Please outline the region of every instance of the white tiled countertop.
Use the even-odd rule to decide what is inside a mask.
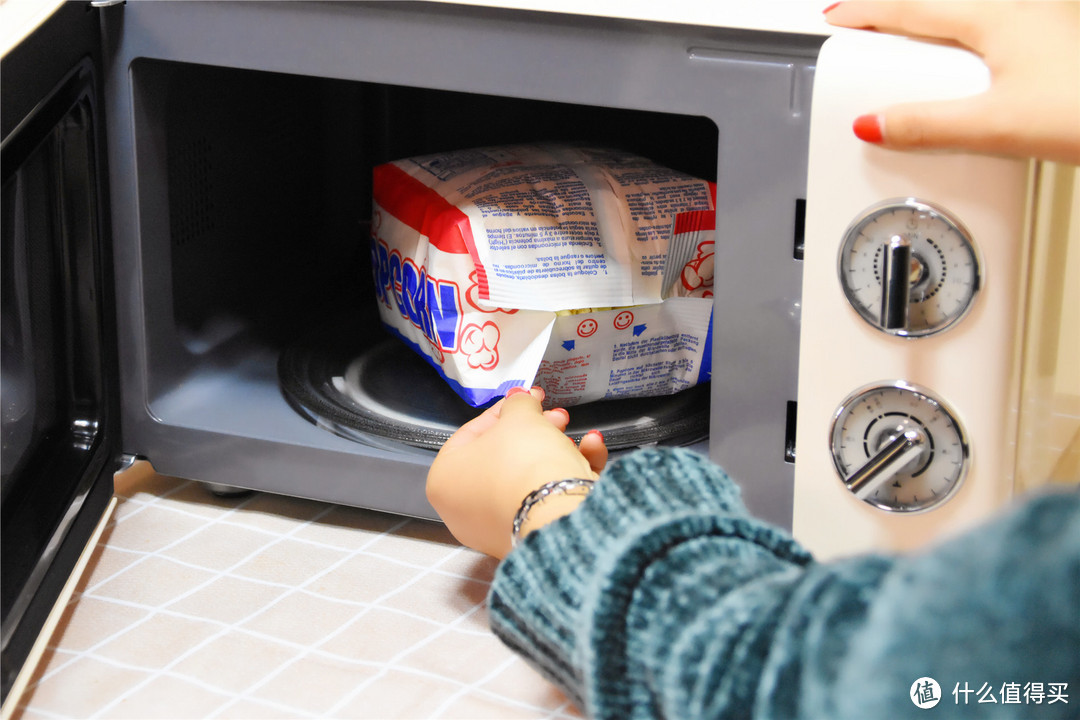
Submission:
[[[580,718],[563,696],[496,640],[487,627],[485,597],[496,563],[457,544],[440,524],[293,498],[259,494],[236,498],[214,498],[199,483],[157,476],[147,466],[137,467],[117,479],[119,504],[15,717],[30,720],[65,718],[501,718]]]

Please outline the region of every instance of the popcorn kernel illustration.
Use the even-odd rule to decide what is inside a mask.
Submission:
[[[714,271],[714,242],[703,242],[698,247],[696,257],[684,267],[681,277],[681,283],[684,291],[679,293],[681,295],[695,297],[711,297]]]
[[[498,346],[500,335],[498,328],[493,322],[485,322],[482,327],[475,324],[468,325],[463,330],[460,349],[467,357],[468,365],[472,368],[490,370],[496,367],[499,361]]]

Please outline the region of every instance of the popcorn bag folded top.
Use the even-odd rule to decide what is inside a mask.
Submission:
[[[713,243],[715,220],[715,185],[659,166],[646,159],[610,149],[556,145],[523,145],[468,150],[394,161],[375,168],[371,255],[380,315],[386,327],[427,359],[465,401],[474,406],[486,405],[514,387],[541,384],[551,405],[570,406],[599,399],[667,395],[708,380],[710,374]]]

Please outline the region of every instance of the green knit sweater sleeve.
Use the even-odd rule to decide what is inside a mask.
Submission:
[[[535,532],[500,565],[488,600],[493,631],[570,696],[591,718],[679,718],[885,718],[924,717],[909,696],[912,683],[924,676],[937,678],[943,695],[934,717],[1023,717],[1024,706],[965,702],[984,684],[1000,695],[1008,684],[1071,687],[1071,701],[1040,705],[1036,717],[1072,717],[1080,684],[1080,495],[1076,492],[1048,493],[963,536],[918,554],[898,557],[864,556],[818,564],[787,534],[749,516],[732,481],[705,458],[687,450],[649,449],[612,461],[590,496],[575,512]]]
[[[539,532],[534,532],[500,565],[489,602],[493,630],[594,717],[663,717],[655,703],[672,703],[681,709],[675,716],[688,718],[685,692],[713,694],[706,686],[657,694],[657,674],[710,649],[684,645],[697,635],[687,625],[706,622],[700,609],[716,607],[715,599],[750,584],[754,598],[743,603],[725,626],[734,636],[743,625],[769,622],[768,612],[781,612],[785,593],[811,558],[787,535],[748,516],[736,485],[706,458],[685,449],[646,449],[612,462],[591,495],[579,509]],[[730,697],[737,703],[750,703],[760,670],[741,663],[729,677],[714,680],[743,686]],[[754,648],[730,646],[737,655],[759,656]]]

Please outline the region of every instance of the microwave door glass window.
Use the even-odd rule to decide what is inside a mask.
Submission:
[[[0,484],[3,536],[2,612],[5,659],[10,638],[49,566],[59,538],[63,538],[86,493],[92,461],[99,447],[103,402],[103,346],[100,311],[100,272],[92,127],[88,102],[78,101],[15,167],[5,167],[2,191],[2,243],[0,295],[2,301],[0,364],[0,404],[2,408],[2,478]]]
[[[3,255],[0,259],[2,306],[0,321],[0,334],[2,341],[0,348],[0,397],[2,401],[2,450],[0,454],[0,467],[2,471],[2,494],[6,496],[11,482],[25,458],[34,436],[36,395],[33,350],[30,344],[30,282],[26,243],[25,203],[19,201],[27,197],[26,180],[21,172],[3,187],[2,221],[3,225]]]
[[[52,199],[54,143],[48,142],[37,150],[3,187],[3,216],[2,301],[2,343],[0,386],[2,397],[2,491],[5,502],[19,475],[19,471],[30,459],[32,448],[40,444],[56,421],[57,404],[56,334],[50,320],[56,309],[55,224],[52,209]]]

